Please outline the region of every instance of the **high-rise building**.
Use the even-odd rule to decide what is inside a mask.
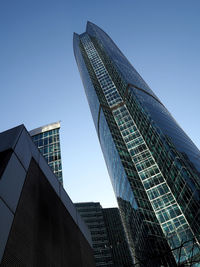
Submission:
[[[75,206],[80,215],[88,227],[90,231],[91,235],[96,267],[114,267],[112,257],[110,245],[104,221],[102,209],[100,203],[96,202],[84,202],[82,203],[74,203]]]
[[[95,266],[90,232],[78,213],[69,197],[42,155],[34,144],[29,134],[23,125],[21,125],[7,131],[0,133],[0,267],[19,266],[35,266],[39,267],[52,266],[63,266],[70,267],[74,266],[91,267]]]
[[[62,171],[61,155],[60,142],[59,129],[60,131],[60,122],[56,122],[56,123],[49,124],[32,130],[29,132],[32,137],[33,141],[47,161],[48,165],[50,166],[60,182],[63,184]]]
[[[118,208],[109,208],[103,209],[99,202],[84,202],[80,203],[74,203],[75,206],[80,215],[90,230],[96,266],[107,267],[132,267],[133,265],[132,259],[130,253],[125,235]]]
[[[176,264],[187,262],[192,263],[199,261],[200,237],[199,233],[200,225],[200,152],[194,144],[176,122],[166,108],[141,77],[107,34],[93,23],[88,22],[86,32],[80,35],[74,33],[74,53],[84,86],[96,129],[120,210],[120,212],[135,262],[143,266],[176,266]]]

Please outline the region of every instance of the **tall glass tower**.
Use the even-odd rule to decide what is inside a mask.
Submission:
[[[32,130],[29,132],[35,144],[39,149],[41,153],[45,158],[46,159],[48,164],[51,168],[57,177],[59,181],[63,184],[62,171],[61,157],[60,140],[59,132],[60,128],[60,122],[55,122]]]
[[[91,22],[88,22],[86,32],[80,35],[74,33],[74,53],[84,86],[96,129],[120,210],[121,215],[135,263],[141,266],[175,266],[181,263],[190,264],[195,267],[195,262],[199,262],[200,246],[200,152],[194,144],[179,126],[165,107],[106,33]]]

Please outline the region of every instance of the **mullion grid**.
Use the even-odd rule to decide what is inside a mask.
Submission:
[[[147,190],[145,189],[153,209],[165,235],[168,239],[168,241],[172,248],[172,250],[177,243],[170,242],[169,238],[169,234],[163,224],[167,222],[173,225],[173,232],[170,236],[178,236],[179,247],[182,241],[183,231],[180,231],[180,226],[177,228],[173,221],[175,220],[169,210],[173,207],[176,207],[176,211],[177,209],[179,216],[184,216],[184,225],[187,225],[187,228],[184,233],[187,234],[184,236],[194,237],[191,229],[182,212],[171,191],[166,182],[145,142],[137,127],[134,122],[129,128],[127,125],[130,121],[124,121],[124,123],[119,123],[123,121],[122,113],[123,113],[124,113],[124,117],[130,117],[130,119],[133,123],[133,120],[129,114],[128,110],[124,104],[123,106],[118,108],[118,109],[113,111],[113,113],[115,120],[118,125],[119,129],[123,128],[127,130],[135,125],[137,132],[141,135],[134,138],[134,133],[131,133],[127,136],[133,136],[132,140],[130,141],[131,138],[128,139],[121,133],[125,130],[120,130],[122,137],[124,140],[128,150],[135,165],[139,176],[145,188],[145,181],[144,177],[149,180],[159,174],[163,178],[161,182],[156,185],[154,185]],[[165,216],[162,217],[160,214],[161,211],[159,209],[155,209],[155,206],[153,202],[154,199],[150,199],[150,197],[157,188],[158,199],[159,197],[161,201],[165,199],[165,206],[162,207],[162,212]],[[139,137],[144,141],[139,144],[135,144],[131,148],[129,144]],[[149,152],[145,159],[138,160],[137,164],[135,163],[135,159],[145,153],[145,152]],[[143,165],[143,169],[139,169],[140,164],[143,164],[145,161],[153,164],[147,165],[148,166]],[[187,257],[188,251],[188,247],[182,248],[184,252],[184,256]],[[171,195],[167,203],[165,198],[166,194]],[[151,175],[151,171],[154,169],[155,171],[154,176]],[[175,257],[177,257],[177,251],[173,251]],[[122,109],[121,115],[119,110]],[[187,246],[189,247],[192,245],[190,244]],[[149,172],[146,178],[145,176]]]
[[[109,107],[112,107],[122,102],[122,99],[117,90],[111,78],[102,61],[95,48],[88,35],[84,35],[81,39],[82,43],[87,54],[94,71],[96,75],[98,81],[103,91]]]
[[[123,106],[113,111],[113,115],[125,143],[133,161],[135,165],[139,176],[144,186],[143,175],[149,171],[150,171],[149,179],[153,178],[151,174],[154,168],[155,172],[153,175],[160,174],[163,178],[164,182],[159,183],[148,190],[146,190],[148,197],[154,211],[163,231],[166,237],[168,233],[163,225],[166,221],[165,220],[162,222],[159,211],[154,208],[153,201],[149,197],[149,195],[154,191],[156,187],[163,186],[168,189],[166,193],[163,189],[163,194],[160,194],[160,199],[163,200],[168,193],[174,201],[167,203],[163,208],[162,212],[169,213],[167,219],[173,226],[173,235],[178,237],[180,246],[182,240],[180,234],[181,234],[175,224],[173,224],[173,219],[169,212],[169,207],[175,206],[178,211],[179,211],[180,215],[184,217],[184,222],[187,226],[187,230],[190,236],[194,237],[191,229],[186,219],[167,184],[154,159],[137,127],[130,115],[126,105]],[[114,84],[104,65],[95,48],[88,35],[84,35],[81,40],[99,82],[110,108],[122,102],[122,100],[117,89]],[[143,159],[137,161],[137,164],[135,163],[137,158],[146,152],[146,157]],[[123,130],[129,130],[130,133],[126,136],[123,135],[122,126],[125,126]],[[140,164],[146,161],[150,163],[146,165],[148,166],[143,165],[143,169],[139,169]],[[138,137],[142,139],[139,144],[135,143],[134,145],[134,140],[138,139]],[[168,239],[169,245],[174,248],[173,242]],[[187,255],[187,251],[183,247],[184,251],[184,254]],[[173,252],[176,258],[177,257],[176,252],[177,251]],[[134,132],[133,128],[135,126],[137,130]],[[130,147],[129,143],[133,143],[132,147]],[[121,110],[123,111],[124,115],[119,111]]]

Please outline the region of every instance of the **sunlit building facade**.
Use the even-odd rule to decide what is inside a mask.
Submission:
[[[96,129],[120,210],[121,215],[135,263],[142,266],[175,266],[180,263],[191,263],[193,267],[199,261],[200,200],[200,152],[194,144],[179,126],[165,107],[106,33],[92,23],[88,22],[86,32],[80,35],[74,33],[74,53],[84,86]]]
[[[51,168],[57,177],[59,181],[63,184],[62,171],[61,155],[60,142],[59,129],[60,131],[60,122],[56,122],[56,123],[49,124],[32,130],[29,132],[32,137],[33,141],[35,144],[39,149],[41,153],[47,161],[48,164]]]

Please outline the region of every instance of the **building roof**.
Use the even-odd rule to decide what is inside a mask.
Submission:
[[[56,122],[43,126],[37,128],[30,131],[29,132],[30,135],[32,136],[48,131],[55,129],[61,128],[60,127],[60,121],[59,121],[57,122]]]

